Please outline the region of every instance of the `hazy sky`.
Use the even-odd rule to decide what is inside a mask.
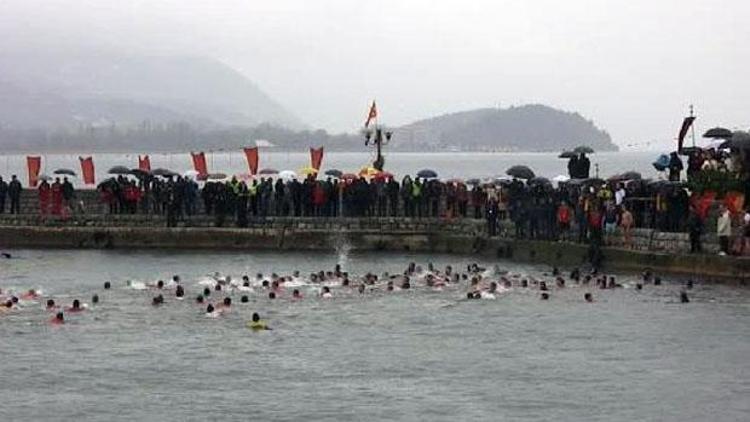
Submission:
[[[0,0],[0,47],[69,49],[97,47],[113,51],[208,55],[221,60],[253,79],[260,87],[310,125],[336,131],[356,129],[364,120],[368,101],[377,97],[383,122],[395,125],[442,113],[473,108],[538,102],[580,112],[606,129],[621,146],[652,141],[671,142],[690,103],[696,104],[700,130],[717,125],[750,128],[750,1],[746,0],[384,0],[208,0]]]

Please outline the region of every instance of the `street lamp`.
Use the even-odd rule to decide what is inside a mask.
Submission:
[[[382,147],[388,144],[392,138],[393,132],[384,129],[377,125],[376,125],[374,129],[364,128],[365,144],[367,146],[371,144],[376,147],[376,158],[372,166],[379,171],[383,171],[384,163],[385,160],[382,154]]]

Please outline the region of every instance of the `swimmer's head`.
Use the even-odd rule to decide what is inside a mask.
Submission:
[[[230,307],[231,305],[231,298],[229,297],[225,297],[223,301],[224,306]]]
[[[217,291],[221,291],[222,289],[221,284],[216,284],[215,286],[215,290]]]
[[[55,303],[53,299],[48,299],[46,303],[47,308],[51,308],[55,306]]]
[[[681,291],[680,294],[680,299],[681,303],[689,303],[690,301],[686,291]]]
[[[358,288],[358,292],[361,294],[363,294],[365,291],[365,285],[363,284],[359,284]]]
[[[250,287],[250,282],[246,280],[247,281],[243,281],[243,287]]]
[[[545,292],[541,294],[541,299],[544,300],[548,300],[549,298],[549,294]]]
[[[5,303],[5,307],[8,308],[12,308],[13,304],[12,300],[7,300]]]
[[[77,299],[75,299],[72,304],[73,309],[79,309],[80,307],[80,301]]]
[[[213,313],[214,311],[215,310],[213,305],[209,303],[206,309],[206,313]]]
[[[276,297],[276,296],[275,292],[272,291],[268,293],[270,294],[268,295],[269,299],[275,299]]]
[[[330,293],[330,288],[328,286],[324,286],[322,290],[323,293]]]
[[[203,296],[207,296],[206,297],[210,296],[211,292],[211,290],[207,287],[205,287],[203,292]]]
[[[55,319],[58,321],[64,321],[64,316],[63,312],[57,312]]]
[[[636,290],[642,290],[643,286],[641,283],[637,283],[635,286]]]
[[[202,295],[198,295],[196,298],[196,303],[199,303],[200,304],[204,302],[204,297]]]
[[[172,278],[172,279],[175,283],[179,283],[181,280],[179,276],[180,275],[174,275]]]
[[[104,289],[109,289],[111,288],[111,284],[110,281],[106,281],[104,284]]]
[[[248,303],[249,301],[249,299],[247,295],[243,295],[241,298],[241,303]]]
[[[162,280],[158,280],[157,283],[157,288],[162,289],[164,286],[164,281]]]
[[[585,301],[588,302],[593,302],[593,297],[591,293],[585,293],[584,296]]]
[[[92,302],[93,304],[97,304],[99,301],[99,296],[96,294],[95,293],[92,297]]]
[[[300,296],[300,291],[298,289],[294,289],[293,292],[292,296],[295,298],[299,298]]]
[[[253,313],[252,316],[252,321],[254,322],[258,322],[260,319],[260,317],[258,313]]]
[[[268,280],[263,280],[262,285],[263,288],[267,288],[269,287],[269,283]]]

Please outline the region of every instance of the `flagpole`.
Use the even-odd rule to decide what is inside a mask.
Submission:
[[[695,147],[695,123],[693,120],[693,124],[691,125],[692,145],[694,149]],[[689,108],[690,113],[690,117],[694,117],[694,107],[692,103]]]

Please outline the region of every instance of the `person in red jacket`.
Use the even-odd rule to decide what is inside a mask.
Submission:
[[[569,240],[569,234],[571,218],[571,209],[564,200],[562,201],[559,206],[557,210],[557,220],[559,232],[560,240]]]
[[[591,204],[591,206],[587,216],[587,221],[588,227],[590,234],[590,239],[591,243],[596,245],[600,245],[602,240],[602,228],[603,214],[601,211],[599,204]]]

